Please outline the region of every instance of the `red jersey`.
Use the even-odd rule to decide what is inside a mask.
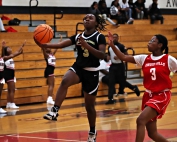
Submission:
[[[145,88],[153,92],[160,92],[166,89],[171,89],[172,87],[172,82],[169,76],[170,74],[170,72],[168,64],[168,53],[161,58],[157,60],[153,60],[151,57],[151,55],[148,55],[145,59],[144,63],[142,67],[143,72],[144,76],[144,80],[143,83]]]

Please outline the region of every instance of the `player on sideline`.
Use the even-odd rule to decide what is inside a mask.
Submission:
[[[75,44],[77,49],[78,55],[75,62],[66,73],[64,76],[56,95],[55,104],[54,106],[48,114],[44,115],[44,119],[53,120],[57,120],[58,112],[64,99],[65,99],[68,87],[72,85],[77,84],[81,82],[83,88],[85,100],[85,106],[90,127],[89,135],[88,138],[88,142],[95,142],[96,140],[96,136],[97,134],[95,128],[96,118],[95,101],[98,88],[99,80],[98,81],[99,75],[99,59],[104,59],[106,55],[105,53],[106,43],[105,36],[98,32],[98,30],[103,31],[101,30],[105,30],[106,22],[100,17],[96,15],[91,14],[87,14],[83,19],[83,21],[85,29],[83,33],[69,37],[71,38],[60,43],[52,44],[53,43],[44,44],[40,44],[40,43],[36,41],[36,43],[39,46],[43,48],[55,48],[53,49],[63,48]]]
[[[177,71],[177,60],[173,57],[169,55],[168,54],[168,41],[165,36],[158,34],[159,35],[154,35],[150,41],[148,43],[148,51],[153,53],[149,55],[138,55],[132,56],[128,55],[128,56],[122,53],[114,46],[113,40],[113,36],[110,32],[108,33],[109,45],[111,46],[118,58],[124,61],[138,64],[138,65],[142,66],[143,73],[144,75],[144,79],[143,83],[145,88],[146,88],[145,92],[143,96],[142,105],[142,111],[136,121],[137,125],[136,140],[136,142],[143,142],[145,135],[145,127],[146,127],[148,134],[148,136],[152,139],[157,142],[168,142],[164,137],[157,132],[157,119],[161,118],[163,114],[164,114],[169,103],[171,98],[171,94],[170,90],[172,87],[172,83],[170,79],[170,71],[175,72]]]
[[[1,96],[3,87],[5,83],[4,76],[4,72],[3,74],[4,70],[4,61],[3,57],[0,57],[0,115],[3,114],[7,113],[7,111],[5,111],[5,110],[1,108]],[[5,42],[3,40],[2,43],[2,48]]]
[[[46,61],[46,65],[47,65],[44,72],[44,77],[47,78],[48,89],[48,93],[47,104],[55,105],[54,104],[54,102],[52,96],[53,96],[53,92],[55,79],[54,72],[56,61],[55,54],[57,51],[57,49],[55,49],[52,53],[51,48],[42,48],[43,53],[45,61]],[[62,36],[60,34],[60,38],[59,42],[63,41],[62,40]]]
[[[5,81],[7,84],[8,89],[7,102],[6,108],[16,109],[20,108],[14,103],[15,84],[16,80],[15,75],[15,66],[13,58],[23,53],[23,47],[25,46],[26,42],[26,40],[22,45],[16,52],[12,53],[12,49],[10,47],[6,46],[5,40],[4,43],[2,45],[2,56],[4,60],[5,64],[4,71],[4,77]]]

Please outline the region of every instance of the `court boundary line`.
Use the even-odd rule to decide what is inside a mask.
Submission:
[[[84,126],[89,124],[87,123],[83,124],[76,125],[61,127],[55,128],[45,129],[36,131],[32,131],[26,132],[23,134],[28,133],[33,133],[46,131],[51,130],[64,129],[73,127]],[[118,120],[125,120],[133,118],[137,118],[139,116],[134,116],[132,117],[121,118]],[[114,119],[110,120],[104,121],[99,122],[96,122],[96,124],[98,124],[104,122],[111,122],[116,120]],[[177,111],[177,110],[174,110],[170,111],[166,111],[166,113],[171,113]]]
[[[23,136],[15,135],[17,136],[13,135],[6,135],[9,137],[18,137],[19,139],[19,137],[23,138],[36,139],[50,140],[56,141],[60,140],[68,142],[86,142],[84,141],[73,140],[61,139],[47,138],[37,137]]]

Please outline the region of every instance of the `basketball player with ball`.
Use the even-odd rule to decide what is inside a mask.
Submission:
[[[84,26],[85,28],[84,32],[70,37],[70,38],[59,43],[51,44],[53,43],[47,43],[43,44],[38,40],[34,38],[36,44],[42,48],[51,48],[55,49],[67,47],[71,45],[76,45],[78,55],[75,62],[66,73],[64,76],[56,95],[55,103],[54,105],[48,114],[44,115],[44,119],[50,120],[54,120],[56,121],[58,116],[58,112],[66,96],[68,88],[69,87],[75,84],[82,83],[82,87],[84,94],[85,102],[85,106],[89,123],[90,129],[88,138],[87,142],[96,142],[96,139],[97,133],[95,129],[96,121],[96,115],[95,104],[96,96],[98,88],[99,80],[99,59],[104,59],[106,56],[105,52],[106,46],[106,41],[104,35],[101,34],[98,30],[100,31],[105,30],[106,22],[100,17],[96,15],[91,14],[87,14],[83,19]]]
[[[113,35],[109,32],[108,34],[109,44],[112,48],[117,57],[123,61],[130,62],[142,66],[142,68],[144,76],[143,84],[146,89],[142,100],[142,111],[138,117],[136,121],[137,125],[136,137],[135,142],[142,142],[144,141],[145,133],[145,128],[147,129],[148,135],[153,141],[160,142],[168,142],[165,137],[164,137],[158,133],[157,128],[157,119],[160,119],[165,113],[167,107],[171,99],[171,94],[172,82],[169,76],[170,76],[170,72],[176,72],[177,70],[177,60],[173,57],[169,55],[168,54],[168,41],[166,37],[162,35],[158,34],[153,36],[148,43],[148,50],[152,53],[148,55],[137,55],[133,56],[122,54],[115,46],[113,42]]]

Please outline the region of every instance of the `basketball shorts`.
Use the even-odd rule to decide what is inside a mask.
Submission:
[[[46,78],[50,76],[54,76],[54,69],[56,68],[52,67],[47,67],[44,72],[44,77]]]
[[[99,71],[89,71],[85,70],[77,65],[75,62],[70,68],[70,70],[71,70],[77,74],[80,79],[80,81],[82,84],[82,90],[89,94],[96,96],[98,90],[99,82]]]
[[[14,81],[12,82],[16,82],[15,74],[14,70],[13,70],[7,69],[9,70],[5,70],[4,73],[4,78],[6,83],[9,82]]]
[[[167,107],[171,99],[171,92],[169,91],[163,91],[165,92],[153,93],[145,92],[143,96],[142,103],[142,110],[147,106],[148,106],[156,110],[158,114],[156,117],[151,120],[151,121],[156,120],[162,118],[162,117],[165,113]]]

